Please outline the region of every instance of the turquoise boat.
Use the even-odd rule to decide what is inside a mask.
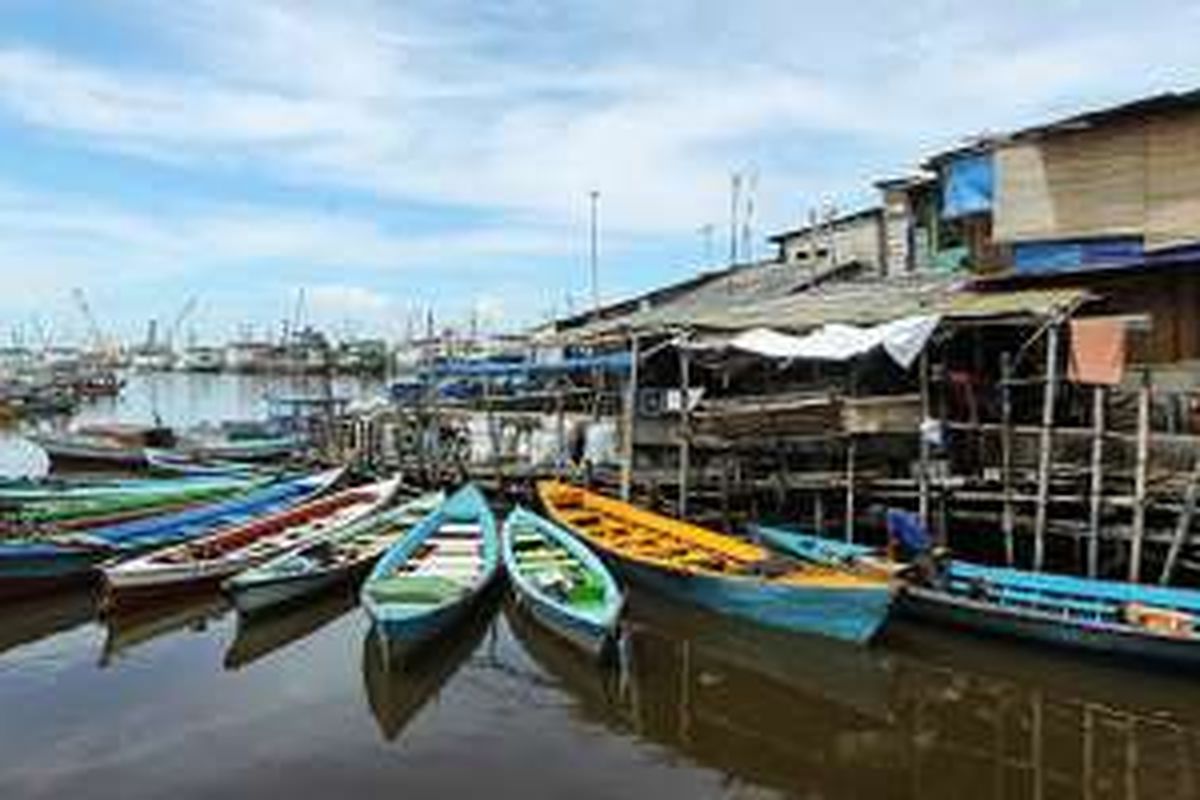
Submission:
[[[259,515],[272,513],[317,494],[332,485],[341,475],[341,469],[282,481],[226,500],[183,510],[72,534],[52,534],[36,538],[0,540],[0,596],[18,595],[40,590],[70,580],[88,578],[100,562],[160,546],[195,538],[223,526],[247,521]]]
[[[614,640],[624,597],[615,579],[601,560],[585,545],[563,528],[522,507],[517,507],[508,516],[504,524],[502,550],[505,567],[511,579],[517,601],[542,625],[572,644],[597,657],[605,652]]]
[[[380,559],[364,584],[361,595],[363,605],[389,651],[408,652],[437,637],[461,619],[502,577],[500,541],[496,520],[481,491],[472,484],[467,484],[415,526]]]
[[[909,581],[902,586],[899,610],[906,615],[970,631],[1020,639],[1129,659],[1191,665],[1200,665],[1200,591],[986,566],[953,559],[943,567],[938,577],[926,582]],[[757,529],[764,541],[784,552],[804,557],[835,555],[841,563],[851,560],[867,565],[881,561],[872,549],[840,543],[785,529],[764,527]]]

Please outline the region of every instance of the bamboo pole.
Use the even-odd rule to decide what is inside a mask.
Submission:
[[[1096,385],[1093,390],[1093,436],[1091,460],[1089,535],[1087,546],[1087,573],[1089,577],[1097,577],[1099,566],[1100,529],[1103,506],[1103,465],[1106,394],[1104,386]]]
[[[1148,372],[1143,372],[1142,380],[1138,395],[1137,442],[1135,476],[1133,516],[1133,537],[1131,544],[1129,571],[1129,580],[1136,583],[1141,580],[1143,549],[1145,530],[1145,516],[1150,438],[1150,412],[1151,390]]]
[[[930,400],[929,362],[927,350],[923,350],[919,360],[919,376],[921,415],[921,426],[919,433],[919,515],[923,525],[928,529],[929,525],[930,490],[930,444],[924,428],[931,415]]]
[[[620,493],[622,501],[630,501],[634,463],[635,431],[637,410],[636,406],[639,374],[639,340],[636,334],[631,336],[630,345],[630,362],[625,403],[623,450]]]
[[[846,453],[845,521],[844,523],[845,541],[854,543],[855,535],[855,518],[856,510],[855,477],[857,446],[857,441],[851,434],[847,442]]]
[[[1042,424],[1039,447],[1038,482],[1038,499],[1035,519],[1034,570],[1039,572],[1043,569],[1045,557],[1045,539],[1048,517],[1048,507],[1051,461],[1052,457],[1052,435],[1059,366],[1058,352],[1060,331],[1059,324],[1048,327],[1046,343],[1046,371],[1043,395]]]
[[[1159,583],[1164,586],[1169,585],[1183,547],[1188,539],[1200,492],[1200,458],[1197,458],[1188,484],[1185,493],[1184,505],[1179,515],[1174,536],[1171,543],[1168,554],[1160,575]]]
[[[1015,565],[1015,511],[1013,501],[1012,468],[1013,452],[1012,407],[1012,358],[1007,351],[1001,354],[1002,433],[1001,442],[1003,500],[1002,523],[1006,562],[1010,566]]]
[[[680,414],[678,498],[677,508],[680,518],[687,515],[690,463],[690,412],[689,405],[690,383],[690,356],[685,341],[681,341],[679,347],[681,405]]]

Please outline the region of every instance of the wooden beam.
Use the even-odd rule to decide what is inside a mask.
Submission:
[[[1013,450],[1012,407],[1012,363],[1011,354],[1004,352],[1001,356],[1000,368],[1001,372],[1002,426],[1001,446],[1003,498],[1002,524],[1006,562],[1010,567],[1015,564],[1015,514],[1013,500],[1012,470]]]
[[[1191,477],[1185,491],[1184,505],[1179,515],[1174,536],[1165,562],[1160,575],[1159,583],[1165,586],[1170,584],[1183,547],[1188,540],[1200,492],[1200,457],[1197,457]]]
[[[630,365],[626,391],[624,415],[624,430],[620,494],[622,500],[626,502],[630,501],[635,450],[635,436],[639,371],[639,340],[636,334],[631,337],[630,346]]]
[[[1091,461],[1089,532],[1087,547],[1087,573],[1089,577],[1097,577],[1099,566],[1100,529],[1103,509],[1103,465],[1106,393],[1105,386],[1096,385],[1093,390],[1093,408],[1092,412],[1093,434]]]
[[[1133,537],[1130,550],[1129,580],[1136,583],[1141,580],[1144,538],[1150,435],[1150,419],[1151,389],[1148,371],[1143,373],[1142,380],[1138,395],[1137,440],[1133,517]]]
[[[929,482],[930,464],[930,445],[924,428],[931,417],[928,349],[922,351],[918,364],[921,408],[921,418],[918,429],[919,445],[919,514],[922,524],[929,530],[930,490]]]
[[[1044,566],[1049,488],[1053,441],[1052,436],[1059,368],[1059,351],[1060,324],[1055,323],[1047,329],[1045,382],[1043,392],[1042,425],[1040,434],[1038,472],[1038,501],[1035,515],[1034,570],[1039,572]]]

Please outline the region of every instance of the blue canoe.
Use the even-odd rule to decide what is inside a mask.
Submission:
[[[601,560],[584,544],[563,528],[521,507],[516,507],[505,520],[502,550],[506,570],[511,579],[519,603],[541,624],[564,639],[594,656],[603,654],[614,638],[623,602],[623,595],[613,576]]]
[[[434,638],[460,619],[501,576],[500,541],[495,518],[480,490],[469,483],[415,526],[379,560],[362,588],[362,601],[386,648],[412,649]]]
[[[931,584],[909,583],[902,588],[900,610],[906,614],[958,628],[1129,658],[1200,665],[1200,591],[1026,571],[1012,568],[990,567],[953,559],[947,564],[939,578]],[[873,562],[877,556],[870,548],[840,543],[784,529],[762,527],[757,531],[769,545],[794,555],[839,553],[841,558]]]
[[[313,496],[333,484],[341,474],[340,469],[278,482],[228,500],[88,531],[84,534],[55,535],[42,539],[0,541],[0,595],[19,594],[53,583],[89,574],[97,563],[103,560],[197,537],[223,526],[243,522],[260,515],[271,513]]]

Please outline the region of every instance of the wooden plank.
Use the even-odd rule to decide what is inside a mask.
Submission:
[[[1040,571],[1044,565],[1050,473],[1053,441],[1052,436],[1059,367],[1058,352],[1059,348],[1060,324],[1055,324],[1048,327],[1046,342],[1046,360],[1045,383],[1043,394],[1042,423],[1039,444],[1038,479],[1038,500],[1035,518],[1034,562],[1033,567],[1035,571]]]
[[[1089,518],[1089,538],[1087,546],[1087,568],[1089,577],[1097,577],[1099,566],[1100,527],[1103,508],[1103,464],[1106,392],[1105,387],[1097,385],[1093,390],[1093,435],[1091,459],[1090,501]]]
[[[1150,411],[1151,391],[1148,372],[1143,372],[1142,382],[1138,394],[1138,418],[1133,517],[1133,536],[1130,550],[1129,579],[1132,583],[1140,581],[1145,533],[1145,517],[1149,446],[1150,442]]]

